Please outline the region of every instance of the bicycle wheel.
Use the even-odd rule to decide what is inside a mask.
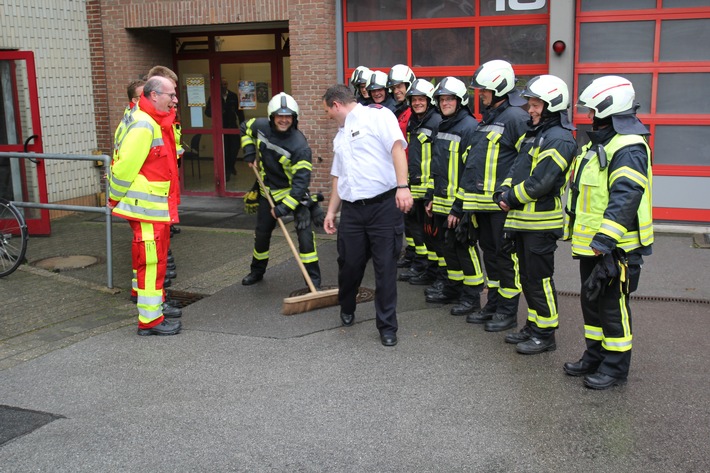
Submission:
[[[22,215],[11,203],[3,199],[0,199],[0,277],[4,277],[14,272],[19,265],[23,262],[27,246],[27,241],[28,237],[27,228]]]

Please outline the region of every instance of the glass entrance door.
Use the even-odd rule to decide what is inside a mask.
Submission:
[[[239,125],[245,120],[258,117],[266,117],[268,101],[272,95],[276,69],[274,61],[267,57],[265,62],[261,57],[250,63],[243,59],[235,60],[199,59],[178,61],[179,84],[180,92],[179,109],[182,132],[181,142],[185,151],[181,160],[181,182],[184,191],[196,195],[239,195],[249,190],[254,182],[253,171],[244,163]]]

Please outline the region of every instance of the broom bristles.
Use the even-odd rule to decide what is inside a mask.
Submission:
[[[306,294],[283,299],[282,315],[292,315],[332,306],[338,305],[338,289],[329,289],[331,290],[320,291],[316,293],[310,292]]]

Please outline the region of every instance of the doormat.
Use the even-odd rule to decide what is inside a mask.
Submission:
[[[710,248],[710,234],[704,233],[693,234],[693,246],[696,248]]]
[[[57,419],[66,418],[63,416],[37,411],[30,410],[4,405],[0,405],[0,446],[16,438],[26,435],[43,426]]]

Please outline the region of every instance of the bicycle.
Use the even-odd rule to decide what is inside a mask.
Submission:
[[[0,199],[0,277],[6,276],[14,272],[24,260],[27,247],[28,235],[27,226],[22,214],[11,202],[4,199]]]

